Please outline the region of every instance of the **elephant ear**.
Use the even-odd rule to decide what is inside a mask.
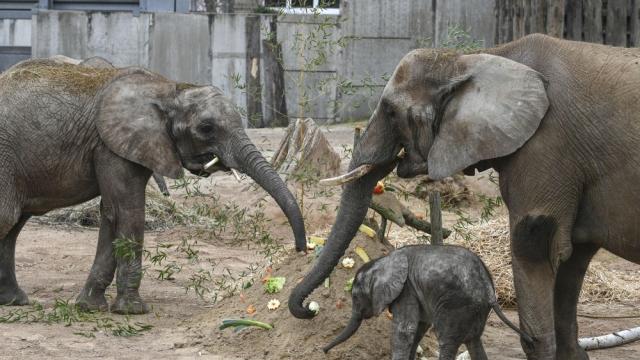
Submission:
[[[175,100],[176,94],[176,85],[156,75],[141,69],[130,70],[114,79],[101,93],[98,107],[97,128],[102,140],[110,150],[119,156],[143,166],[158,174],[175,179],[181,177],[183,173],[182,167],[174,144],[169,135],[168,124],[172,104]]]
[[[380,259],[374,264],[370,270],[372,275],[371,283],[372,305],[374,314],[379,314],[397,298],[402,293],[408,274],[408,260],[406,256],[397,251],[389,255]]]
[[[482,160],[498,158],[512,153],[519,149],[536,131],[549,106],[543,76],[527,66],[502,57],[485,54],[461,55],[459,60],[466,69],[465,77],[470,79],[452,94],[444,112],[439,129],[428,156],[428,177],[438,180],[451,175]]]

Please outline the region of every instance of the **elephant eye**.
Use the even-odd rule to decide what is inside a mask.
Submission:
[[[213,125],[206,123],[202,124],[201,123],[198,127],[198,131],[203,134],[209,134],[213,132],[214,130],[214,129]]]

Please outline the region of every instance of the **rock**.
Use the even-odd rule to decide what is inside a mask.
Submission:
[[[339,154],[333,149],[316,123],[310,118],[298,119],[290,123],[286,131],[285,136],[281,142],[271,161],[272,165],[277,171],[285,176],[286,180],[303,181],[310,179],[318,179],[337,176],[339,173],[341,160]]]

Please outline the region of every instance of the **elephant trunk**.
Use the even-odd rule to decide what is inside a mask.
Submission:
[[[395,166],[395,161],[386,165],[377,167],[366,175],[346,185],[343,191],[337,217],[325,246],[322,251],[313,268],[305,277],[292,291],[288,303],[291,314],[297,318],[304,319],[314,318],[315,313],[304,306],[303,302],[315,288],[319,286],[330,274],[345,252],[367,213],[371,201],[372,191],[377,181],[387,175]]]
[[[358,329],[362,322],[362,316],[354,310],[350,321],[340,334],[329,344],[323,348],[323,352],[326,353],[334,347],[349,339]]]
[[[299,207],[294,197],[278,174],[251,141],[243,130],[237,133],[238,140],[234,145],[232,150],[240,171],[248,175],[259,185],[273,197],[286,216],[292,228],[295,240],[295,246],[297,251],[306,251],[306,236],[303,218]]]

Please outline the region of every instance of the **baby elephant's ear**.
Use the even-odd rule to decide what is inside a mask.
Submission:
[[[408,260],[406,256],[400,252],[396,251],[391,254],[377,261],[375,265],[371,268],[372,276],[372,301],[374,314],[379,314],[397,298],[402,292],[406,282],[408,274]]]
[[[98,103],[98,112],[96,124],[100,138],[111,151],[121,157],[150,169],[154,172],[174,179],[182,176],[182,167],[177,151],[168,131],[168,123],[172,105],[175,100],[176,89],[175,84],[142,69],[132,69],[113,80],[101,93]]]

